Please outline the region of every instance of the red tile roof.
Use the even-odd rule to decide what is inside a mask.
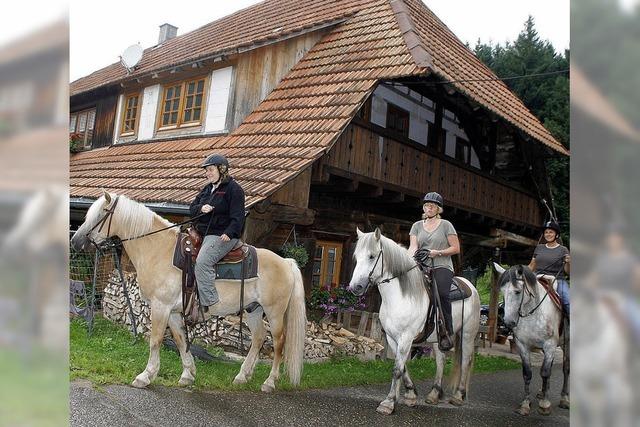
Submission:
[[[135,71],[128,75],[124,67],[117,62],[79,79],[71,83],[70,89],[71,96],[100,87],[176,66],[219,54],[234,53],[238,50],[280,39],[298,32],[329,24],[353,14],[365,4],[367,0],[295,0],[268,0],[239,11],[203,26],[195,30],[167,41],[162,44],[145,49],[143,56]]]
[[[269,5],[288,17],[270,13],[272,22],[285,22],[293,16],[302,17],[308,26],[316,22],[309,13],[322,10],[327,20],[359,10],[345,22],[338,25],[312,48],[258,107],[229,136],[189,139],[111,147],[78,154],[71,159],[71,196],[95,198],[100,195],[100,187],[123,193],[140,201],[188,204],[205,182],[199,166],[202,159],[213,151],[226,155],[230,161],[233,173],[247,193],[247,207],[262,200],[303,171],[330,149],[379,81],[428,73],[431,64],[434,72],[447,79],[456,80],[471,76],[495,76],[474,57],[424,5],[408,0],[404,8],[386,0],[347,1],[341,2],[298,0],[295,7],[290,7],[290,0],[274,0],[260,4],[260,13],[267,14]],[[537,139],[559,151],[565,151],[512,92],[499,82],[491,82],[487,87],[469,83],[456,83],[457,87],[490,110],[510,121]],[[223,19],[238,19],[245,16],[249,8]],[[256,33],[264,34],[266,24],[256,19],[261,29]],[[298,27],[288,22],[288,28]]]
[[[501,80],[490,80],[496,78],[495,74],[478,59],[449,29],[444,23],[419,0],[403,0],[409,10],[414,25],[433,61],[433,71],[440,76],[450,81],[458,81],[452,84],[469,97],[496,114],[519,128],[527,134],[555,150],[564,154],[568,154],[567,150],[554,138],[534,115],[530,112],[519,98]],[[490,81],[476,81],[481,79],[487,79]]]

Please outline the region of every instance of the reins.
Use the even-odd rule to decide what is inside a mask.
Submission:
[[[406,274],[410,271],[418,267],[418,264],[417,264],[401,273],[389,278],[382,280],[378,282],[372,280],[372,276],[379,261],[381,260],[381,271],[384,272],[384,255],[381,243],[381,248],[374,264],[368,276],[368,280],[369,284],[374,286],[378,286],[382,284],[388,283],[393,280]]]
[[[524,299],[524,292],[523,294],[520,303],[518,311],[518,322],[516,322],[516,327],[520,318],[527,317],[533,314],[542,304],[549,294],[550,288],[545,287],[545,293],[544,297],[540,300],[536,306],[526,314],[522,315],[521,311]],[[563,260],[561,267],[555,275],[551,283],[551,287],[556,280],[557,282],[557,278],[564,267],[565,262]],[[528,288],[525,284],[525,292],[530,295],[534,295],[528,289]],[[510,271],[510,275],[513,282],[513,273],[514,272]],[[525,280],[526,283],[526,277]]]
[[[157,230],[133,237],[131,237],[117,241],[113,240],[111,246],[117,245],[118,246],[122,244],[122,242],[134,240],[152,235],[176,227],[187,224],[207,214],[208,213],[202,213],[185,221],[162,228]],[[109,223],[107,233],[107,238],[111,238],[110,233],[111,223],[120,195],[115,198],[113,205],[109,208],[105,209],[106,213],[87,233],[87,237],[95,228],[99,227],[98,232],[101,232],[104,225],[108,219]],[[98,247],[99,245],[95,243],[92,239],[88,239],[94,246]]]

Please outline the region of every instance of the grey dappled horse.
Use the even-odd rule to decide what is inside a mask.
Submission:
[[[542,389],[537,396],[539,400],[539,412],[544,415],[549,415],[551,411],[551,404],[547,397],[551,372],[555,351],[558,345],[566,343],[563,349],[563,364],[564,380],[561,395],[560,407],[569,409],[569,368],[570,364],[569,333],[569,326],[567,322],[564,329],[565,337],[560,337],[559,330],[563,317],[561,311],[546,294],[546,290],[529,268],[521,265],[514,266],[506,270],[494,262],[494,267],[500,275],[499,284],[504,297],[504,321],[506,326],[512,329],[514,338],[522,360],[525,394],[520,406],[516,411],[522,415],[528,415],[530,411],[530,394],[529,387],[532,376],[530,360],[530,351],[537,349],[542,349],[544,357],[541,369]]]
[[[357,295],[363,295],[371,285],[377,286],[381,296],[380,320],[390,346],[395,355],[395,363],[390,391],[386,398],[378,405],[377,412],[391,415],[399,398],[401,381],[405,387],[404,402],[409,406],[415,405],[417,400],[414,384],[410,378],[406,364],[413,342],[425,325],[429,303],[429,298],[423,280],[422,273],[406,249],[383,235],[376,228],[375,232],[363,233],[357,229],[358,240],[354,255],[356,266],[348,289]],[[452,385],[456,388],[449,402],[462,406],[469,385],[474,356],[474,342],[479,328],[480,304],[478,293],[471,283],[464,279],[472,291],[472,295],[464,300],[452,302],[453,327],[455,336],[454,377]],[[434,385],[426,399],[427,403],[437,404],[443,395],[442,380],[446,354],[438,349],[436,331],[427,339],[433,346],[436,357],[437,369]]]

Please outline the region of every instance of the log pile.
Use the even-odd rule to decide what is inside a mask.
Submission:
[[[383,345],[377,341],[367,337],[357,335],[338,324],[326,321],[322,321],[318,323],[307,321],[305,344],[305,359],[319,359],[338,355],[355,356],[365,360],[372,360],[378,357],[383,349]],[[213,318],[190,329],[190,337],[208,344],[222,347],[226,350],[237,351],[240,346],[240,321],[239,316],[227,316],[223,318]],[[116,323],[124,324],[131,329],[131,320],[123,289],[118,272],[114,270],[110,276],[108,283],[104,290],[103,303],[103,311],[104,317]],[[150,331],[150,310],[148,304],[141,299],[135,273],[125,273],[126,284],[136,320],[138,333],[148,335]],[[261,357],[273,358],[273,341],[270,333],[269,324],[264,319],[265,329],[269,331],[261,350]],[[248,326],[243,321],[243,333],[244,355],[252,342]]]

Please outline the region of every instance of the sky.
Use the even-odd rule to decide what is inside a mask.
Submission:
[[[98,10],[95,3],[89,1],[71,0],[70,15],[70,81],[75,80],[119,60],[119,55],[130,45],[140,43],[143,48],[156,45],[160,24],[169,23],[178,27],[178,36],[217,19],[258,2],[254,0],[215,1],[193,0],[189,2],[189,8],[177,8],[175,1],[156,0],[152,3],[127,0],[111,0]],[[479,38],[482,42],[502,43],[515,40],[529,15],[534,17],[538,32],[542,39],[548,39],[559,53],[569,46],[569,0],[517,0],[423,0],[427,5],[463,42],[467,42],[473,47]]]

